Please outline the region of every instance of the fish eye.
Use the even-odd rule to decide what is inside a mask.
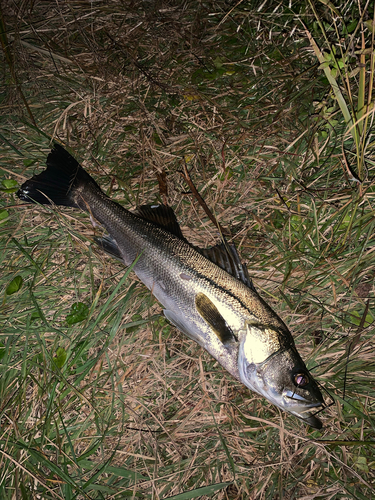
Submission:
[[[294,376],[294,381],[293,379],[294,384],[298,387],[304,387],[309,383],[309,379],[308,377],[305,373],[301,372],[302,373],[296,373]]]

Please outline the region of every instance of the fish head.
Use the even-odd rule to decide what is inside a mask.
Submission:
[[[279,332],[271,327],[264,327],[248,325],[246,333],[240,341],[238,364],[241,382],[252,390],[263,396],[281,409],[294,415],[316,429],[322,428],[322,422],[314,415],[325,407],[324,399],[316,382],[309,372],[293,344],[285,345],[281,342]]]

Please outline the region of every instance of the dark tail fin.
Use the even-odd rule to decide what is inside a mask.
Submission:
[[[93,179],[65,149],[58,144],[54,144],[54,146],[47,158],[47,169],[25,182],[17,192],[17,196],[24,201],[43,204],[47,205],[51,204],[75,207],[86,208],[79,204],[78,197],[74,195],[78,187],[89,184],[93,185],[100,189]]]

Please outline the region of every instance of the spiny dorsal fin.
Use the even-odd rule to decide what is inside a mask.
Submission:
[[[256,291],[248,274],[247,267],[241,263],[237,250],[234,244],[229,244],[225,241],[212,247],[206,248],[194,247],[198,252],[212,262],[226,271],[254,291]],[[165,229],[187,243],[186,239],[183,235],[175,214],[172,208],[166,205],[159,204],[157,205],[144,205],[137,208],[134,213],[145,220],[153,223]]]
[[[201,292],[196,295],[195,300],[196,307],[198,312],[203,318],[211,327],[218,337],[223,344],[227,344],[237,340],[234,334],[228,325],[226,324],[225,320],[217,308],[213,303],[204,293]]]
[[[184,241],[187,241],[183,235],[175,214],[172,208],[166,205],[160,204],[156,204],[154,205],[147,205],[139,206],[133,213],[138,216],[145,220],[157,225],[161,227]]]
[[[234,244],[229,244],[225,241],[210,248],[201,248],[195,247],[196,250],[219,267],[223,269],[237,279],[241,281],[247,286],[254,291],[256,291],[251,279],[250,279],[247,268],[244,264],[241,263],[237,250]]]

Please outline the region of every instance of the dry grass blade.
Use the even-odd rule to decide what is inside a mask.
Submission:
[[[184,178],[192,192],[194,196],[197,200],[209,218],[212,222],[219,230],[222,235],[231,234],[226,230],[219,224],[209,208],[202,197],[197,190],[192,180],[189,172],[185,162],[183,172],[181,172]]]

